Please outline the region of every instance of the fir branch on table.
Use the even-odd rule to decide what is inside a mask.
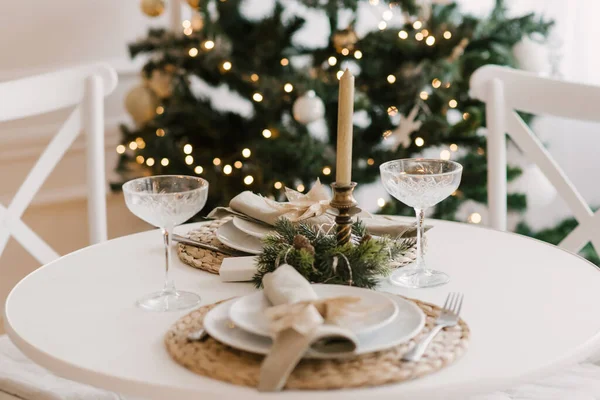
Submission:
[[[369,235],[364,224],[360,220],[352,225],[353,237],[351,243],[338,247],[335,233],[326,233],[315,227],[301,223],[297,225],[282,217],[275,225],[275,233],[265,237],[263,251],[258,257],[258,271],[254,278],[255,287],[262,287],[262,278],[266,273],[274,271],[279,265],[288,264],[292,266],[308,280],[315,283],[341,284],[367,288],[372,288],[376,286],[381,277],[387,276],[391,271],[395,259],[404,255],[410,250],[413,244],[409,241],[401,240],[393,240],[387,237],[374,239]]]

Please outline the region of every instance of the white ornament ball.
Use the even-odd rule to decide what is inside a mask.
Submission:
[[[315,92],[311,90],[296,99],[292,111],[294,119],[300,123],[304,124],[308,124],[323,118],[325,114],[325,106],[322,100],[317,96]]]
[[[546,71],[549,65],[549,55],[547,47],[543,44],[527,36],[523,37],[513,48],[513,53],[518,65],[520,69],[539,74]]]
[[[127,111],[131,116],[137,125],[141,126],[154,118],[156,114],[156,109],[159,104],[159,100],[155,93],[145,85],[141,84],[129,91],[125,99],[125,107]]]

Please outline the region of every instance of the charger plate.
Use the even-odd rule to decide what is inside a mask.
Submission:
[[[433,304],[412,300],[426,315],[425,325],[421,332],[410,341],[386,350],[362,355],[347,359],[331,359],[327,360],[305,359],[301,361],[288,379],[284,390],[323,390],[368,387],[401,382],[419,378],[440,370],[451,364],[464,354],[468,346],[470,332],[466,323],[461,319],[457,325],[442,331],[437,335],[421,360],[417,362],[401,362],[402,355],[417,341],[431,330],[441,309]],[[168,352],[176,362],[193,372],[206,377],[242,386],[257,387],[260,368],[263,356],[235,349],[221,343],[210,337],[203,341],[190,342],[186,339],[188,334],[203,327],[203,320],[208,311],[220,303],[216,303],[198,308],[177,321],[165,335],[165,344]]]

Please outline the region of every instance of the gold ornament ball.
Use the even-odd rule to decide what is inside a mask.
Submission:
[[[167,98],[171,96],[173,88],[172,85],[172,74],[164,70],[158,69],[154,69],[147,83],[149,88],[160,98]]]
[[[190,7],[194,8],[198,8],[200,4],[200,0],[187,0],[187,4],[188,3]]]
[[[358,41],[358,37],[354,29],[350,27],[343,30],[336,32],[333,36],[332,40],[336,51],[341,52],[345,48],[351,51],[353,50],[355,45]]]
[[[142,84],[141,84],[129,91],[125,99],[125,107],[127,111],[131,116],[137,125],[141,126],[153,119],[156,114],[156,109],[159,104],[159,100],[155,93],[148,87]]]
[[[147,15],[151,17],[155,17],[159,16],[163,13],[165,8],[165,4],[164,0],[141,0],[140,6],[143,12]]]

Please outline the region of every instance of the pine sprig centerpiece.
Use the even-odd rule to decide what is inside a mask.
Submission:
[[[275,225],[275,233],[267,236],[264,240],[263,252],[258,256],[258,271],[254,278],[255,285],[261,288],[263,275],[274,270],[280,265],[287,264],[292,266],[310,282],[348,285],[374,289],[381,277],[389,275],[393,268],[394,260],[405,255],[411,248],[413,243],[409,241],[395,241],[385,237],[374,238],[368,233],[364,224],[360,220],[352,225],[352,242],[338,247],[335,233],[324,233],[316,227],[301,223],[295,224],[282,217]]]

